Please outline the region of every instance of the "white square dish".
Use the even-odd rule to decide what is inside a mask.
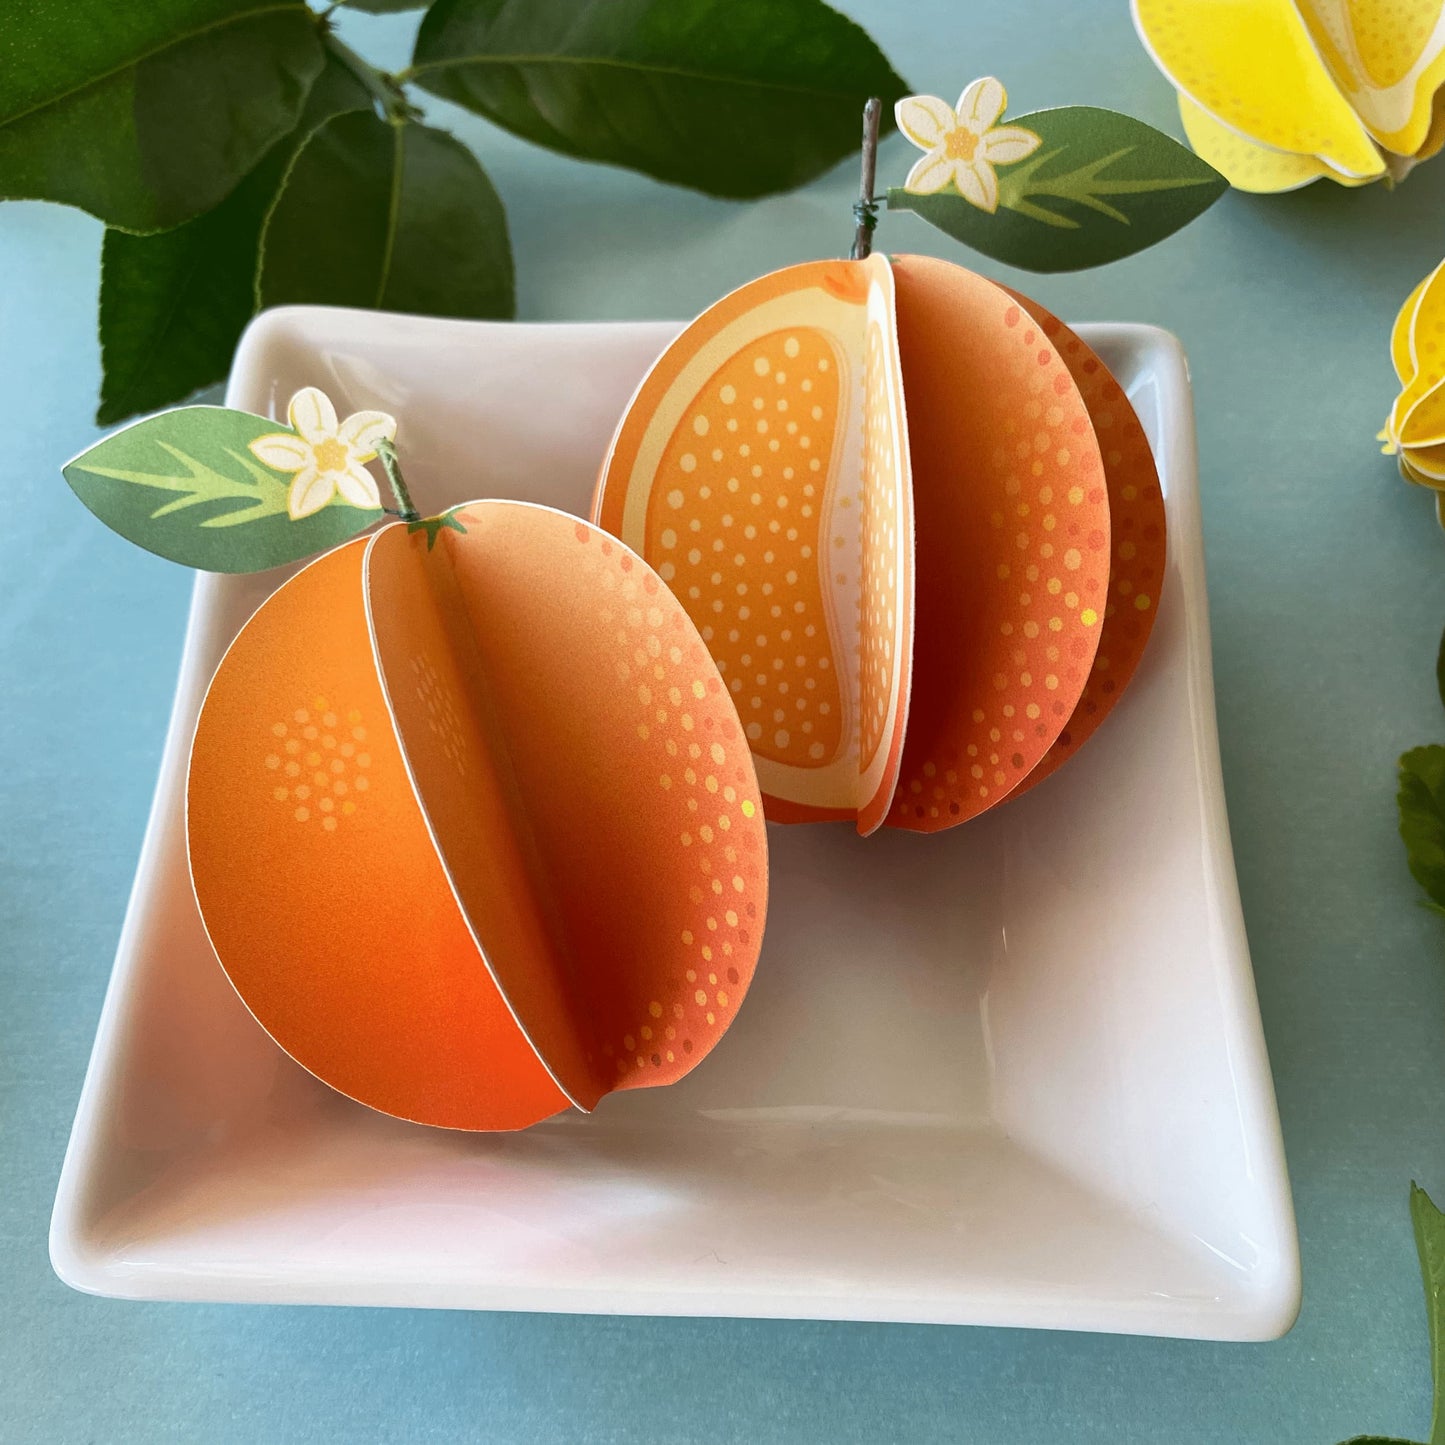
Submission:
[[[209,948],[190,888],[182,820],[186,758],[200,700],[219,655],[252,610],[287,574],[198,578],[166,749],[134,889],[55,1204],[50,1255],[60,1278],[83,1291],[134,1298],[977,1323],[1247,1340],[1283,1334],[1299,1308],[1298,1254],[1287,1178],[1230,849],[1217,749],[1189,382],[1178,342],[1152,327],[1080,327],[1131,394],[1161,465],[1171,552],[1154,638],[1117,713],[1065,768],[1021,800],[938,837],[886,832],[863,841],[842,825],[771,829],[772,901],[764,952],[747,1006],[713,1058],[678,1086],[608,1097],[594,1116],[564,1115],[518,1135],[471,1135],[421,1128],[372,1113],[318,1083],[271,1043],[232,991]],[[297,386],[320,384],[344,411],[376,405],[404,417],[408,478],[423,511],[479,496],[521,497],[585,514],[598,465],[628,398],[675,324],[534,325],[457,322],[295,307],[260,317],[241,344],[227,402],[275,416]]]

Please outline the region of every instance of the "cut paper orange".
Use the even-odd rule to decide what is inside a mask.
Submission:
[[[1115,696],[1101,684],[1070,732],[1090,677],[1110,599],[1111,483],[1082,381],[1118,432],[1118,490],[1159,487],[1138,424],[1115,382],[1093,381],[1091,352],[1067,363],[1049,335],[1073,336],[1001,288],[965,269],[925,257],[871,257],[864,261],[803,264],[759,279],[716,304],[681,334],[645,379],[621,424],[600,476],[594,516],[660,569],[712,649],[752,743],[770,820],[852,819],[864,834],[881,824],[930,832],[965,821],[1009,795],[1060,745],[1061,758],[1092,732]],[[1125,681],[1148,633],[1143,615],[1116,660]],[[1154,527],[1162,560],[1162,516],[1129,513],[1130,527]],[[881,731],[897,761],[873,780]]]
[[[525,503],[479,502],[423,524],[397,524],[322,556],[281,588],[244,628],[217,671],[197,726],[188,790],[188,832],[195,893],[219,959],[247,1006],[286,1051],[328,1084],[378,1110],[421,1122],[465,1129],[518,1129],[572,1105],[588,1110],[612,1090],[666,1084],[683,1076],[711,1050],[737,1013],[755,967],[767,907],[767,862],[760,793],[736,711],[696,629],[654,572],[625,546],[581,520]]]
[[[743,721],[771,818],[793,821],[848,817],[866,834],[882,823],[894,793],[907,711],[911,653],[913,536],[909,471],[891,269],[883,257],[863,261],[806,263],[759,279],[710,308],[661,356],[631,404],[610,453],[597,501],[598,522],[649,559],[697,623]]]

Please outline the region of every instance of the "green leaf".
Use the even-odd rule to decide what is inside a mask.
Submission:
[[[1445,634],[1442,634],[1441,640],[1437,654],[1436,671],[1437,691],[1444,706],[1445,704]]]
[[[312,88],[299,123],[217,208],[171,231],[141,237],[108,228],[103,244],[100,297],[100,334],[103,375],[97,422],[107,426],[134,414],[170,405],[225,377],[241,333],[255,310],[255,279],[262,226],[291,159],[313,130],[332,115],[371,107],[371,95],[347,67],[331,55]]]
[[[916,195],[897,187],[888,190],[889,210],[910,210],[973,249],[1010,265],[1043,272],[1075,270],[1115,261],[1162,240],[1203,212],[1228,188],[1225,178],[1191,151],[1163,133],[1132,117],[1096,107],[1073,106],[1034,112],[1007,121],[1039,134],[1041,145],[1027,160],[998,168],[999,206],[993,214],[971,204],[952,187],[932,195]]]
[[[389,14],[425,8],[429,0],[340,0],[347,8],[374,14]]]
[[[9,0],[0,29],[0,198],[34,198],[76,205],[117,227],[140,232],[167,229],[208,210],[221,201],[274,143],[296,124],[309,87],[323,64],[316,16],[298,0]]]
[[[284,424],[244,412],[199,405],[172,411],[133,424],[96,444],[63,467],[65,478],[84,504],[114,531],[152,552],[191,567],[214,572],[254,572],[297,560],[336,546],[380,519],[382,511],[349,506],[338,495],[317,512],[294,521],[286,505],[291,476],[262,465],[248,449],[256,438],[289,430]]]
[[[512,260],[503,207],[486,174],[470,152],[447,133],[413,123],[387,123],[367,113],[337,116],[319,128],[297,154],[264,229],[258,289],[262,306],[304,302],[387,309],[418,314],[481,318],[511,316],[515,309]]]
[[[474,110],[526,139],[576,157],[627,166],[660,179],[726,197],[756,197],[802,185],[859,148],[862,106],[871,95],[891,102],[909,90],[865,31],[820,0],[558,0],[529,4],[500,0],[437,0],[421,24],[410,75],[435,94]]]
[[[1426,1302],[1434,1399],[1428,1445],[1445,1445],[1445,1214],[1436,1208],[1426,1192],[1412,1182],[1410,1204]]]
[[[1445,745],[1427,745],[1407,751],[1399,760],[1399,833],[1406,847],[1410,871],[1437,909],[1445,909]]]

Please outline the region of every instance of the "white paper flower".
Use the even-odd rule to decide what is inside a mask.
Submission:
[[[1041,143],[1041,137],[1024,127],[996,125],[1007,104],[1006,90],[996,78],[986,77],[974,81],[963,91],[956,108],[938,97],[923,95],[908,97],[896,102],[895,115],[899,128],[912,143],[927,152],[911,169],[903,189],[923,195],[939,192],[952,182],[966,201],[992,214],[997,209],[999,192],[995,166],[1013,164],[1029,156]]]
[[[263,435],[249,444],[254,457],[273,470],[295,474],[288,493],[288,512],[293,521],[318,512],[339,493],[343,501],[358,508],[371,509],[381,507],[378,486],[364,465],[376,456],[380,440],[395,438],[397,420],[384,412],[369,410],[354,413],[338,424],[334,405],[321,390],[309,386],[292,395],[287,418],[294,431]]]

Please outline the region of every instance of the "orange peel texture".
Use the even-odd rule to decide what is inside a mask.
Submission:
[[[753,749],[770,820],[852,819],[864,834],[881,824],[928,832],[966,821],[1057,766],[1097,726],[1133,670],[1147,635],[1163,565],[1163,506],[1147,442],[1119,385],[1075,336],[1044,311],[968,270],[927,257],[873,257],[861,262],[808,263],[765,276],[722,299],[682,332],[645,379],[621,424],[599,478],[594,517],[648,559],[677,592],[717,660]],[[1130,594],[1150,601],[1129,618],[1111,592],[1111,558]],[[1101,666],[1100,640],[1115,615]]]
[[[611,1090],[673,1083],[706,1056],[736,1015],[756,965],[768,898],[761,796],[740,722],[696,628],[651,568],[614,539],[571,516],[523,503],[481,502],[414,531],[398,524],[323,556],[280,589],[243,629],[218,669],[199,720],[188,783],[188,832],[194,888],[218,958],[244,1002],[284,1049],[328,1084],[378,1110],[429,1124],[470,1129],[519,1129],[573,1104],[588,1110]]]

